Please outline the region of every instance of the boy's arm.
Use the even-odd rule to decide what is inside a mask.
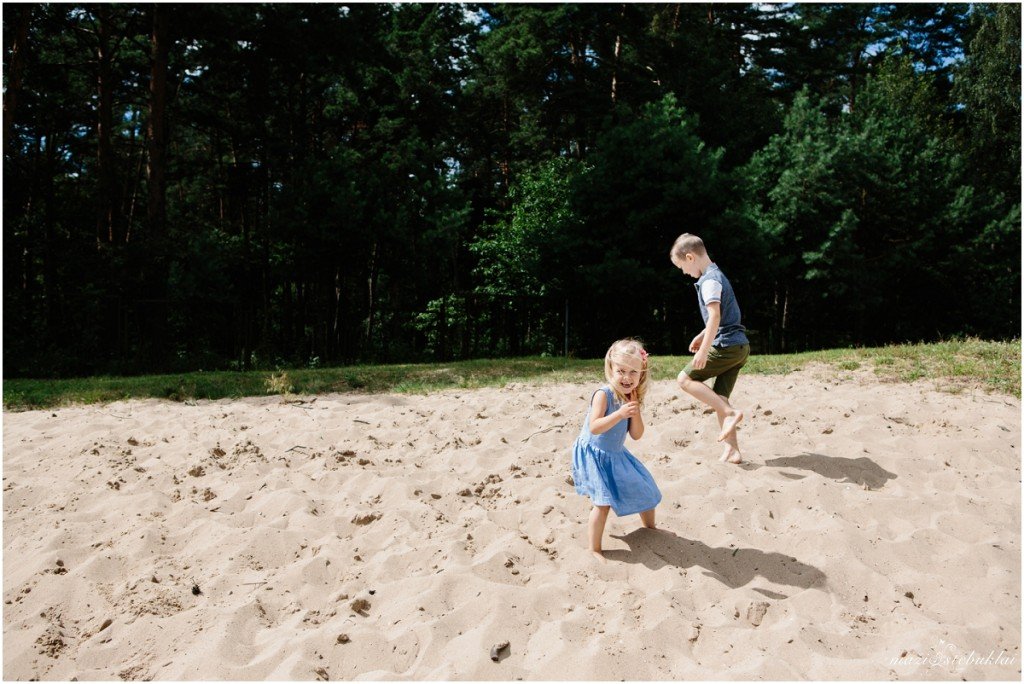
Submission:
[[[696,353],[699,349],[705,333],[702,329],[693,339],[689,345],[688,350],[692,353]]]
[[[695,369],[702,369],[705,367],[709,351],[713,341],[717,334],[721,318],[721,313],[720,302],[708,302],[706,305],[708,312],[708,318],[699,350],[695,354],[692,364]]]

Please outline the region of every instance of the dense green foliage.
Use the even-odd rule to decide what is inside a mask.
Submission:
[[[666,255],[676,234],[697,232],[734,284],[756,352],[938,339],[960,333],[1007,340],[1020,332],[1020,4],[622,4],[387,4],[9,5],[4,11],[4,373],[6,377],[262,368],[530,355],[599,356],[617,336],[638,335],[658,354],[682,353],[701,325],[690,280],[673,268]]]

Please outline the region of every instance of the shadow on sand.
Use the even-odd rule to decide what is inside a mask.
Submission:
[[[883,487],[888,480],[895,479],[897,475],[885,470],[868,458],[862,457],[856,459],[836,457],[813,453],[805,453],[798,456],[765,460],[765,466],[781,468],[792,468],[812,471],[822,476],[844,483],[851,483],[875,489]]]
[[[629,563],[641,563],[654,570],[669,566],[688,568],[698,566],[704,569],[704,574],[715,579],[732,588],[743,587],[759,576],[776,584],[807,588],[824,586],[827,576],[818,569],[783,554],[750,548],[720,548],[710,547],[702,542],[683,538],[670,531],[641,528],[622,536],[610,535],[629,544],[630,550],[607,550],[603,553],[607,559]]]

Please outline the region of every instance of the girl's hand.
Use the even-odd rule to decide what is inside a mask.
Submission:
[[[694,337],[689,346],[689,351],[692,353],[696,353],[699,349],[704,336],[704,330],[701,333]]]
[[[621,418],[626,419],[639,416],[640,412],[639,403],[636,401],[630,401],[621,406],[617,413],[619,414]]]

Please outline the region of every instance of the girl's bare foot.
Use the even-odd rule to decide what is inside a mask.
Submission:
[[[721,442],[727,438],[731,432],[735,430],[737,426],[742,420],[744,415],[742,411],[733,409],[732,413],[727,415],[723,421],[722,428],[717,440]]]
[[[739,450],[734,448],[730,445],[726,445],[725,449],[719,459],[720,461],[733,464],[739,464],[743,462]]]
[[[591,550],[591,553],[602,563],[607,563],[607,559],[603,555],[601,551]]]

